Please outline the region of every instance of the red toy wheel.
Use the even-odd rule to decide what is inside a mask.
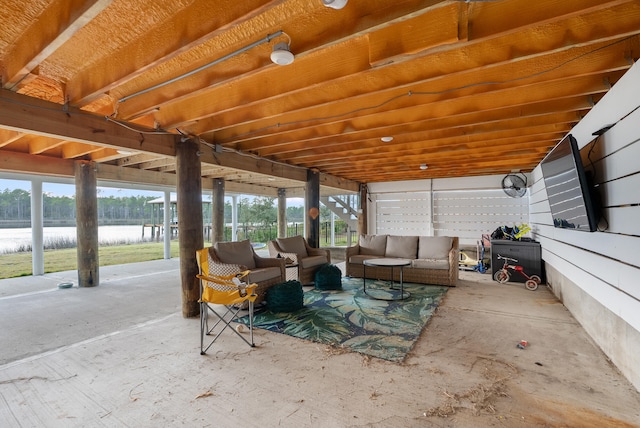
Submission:
[[[508,272],[504,270],[498,270],[494,275],[494,280],[502,284],[508,282],[510,278],[510,276]]]
[[[538,288],[538,284],[535,280],[531,279],[530,279],[525,282],[525,286],[528,290],[533,291],[534,291]]]

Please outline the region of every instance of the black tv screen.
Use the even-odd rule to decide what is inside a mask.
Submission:
[[[592,197],[593,187],[588,183],[587,178],[582,162],[576,139],[569,133],[548,154],[541,163],[541,167],[553,220],[554,227],[593,232],[597,230],[598,216],[594,198]]]

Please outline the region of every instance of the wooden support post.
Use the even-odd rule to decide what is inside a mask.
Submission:
[[[77,255],[78,287],[91,287],[99,285],[99,257],[97,191],[97,167],[94,162],[84,161],[77,161],[74,166],[76,190],[76,219],[77,241]]]
[[[367,186],[364,184],[360,184],[360,212],[358,218],[358,235],[364,235],[368,233],[368,220],[367,216],[368,210],[368,197]]]
[[[305,191],[305,202],[307,217],[307,240],[310,246],[315,248],[319,248],[320,228],[320,213],[319,209],[320,199],[320,186],[319,173],[308,169]]]
[[[201,167],[199,155],[199,144],[195,140],[187,139],[176,143],[177,204],[178,212],[178,234],[180,253],[180,270],[182,293],[182,308],[183,318],[199,317],[199,281],[196,277],[198,270],[195,254],[196,250],[203,248],[203,231]]]
[[[222,178],[217,178],[213,180],[212,200],[211,237],[212,243],[224,241],[224,206],[225,180]]]
[[[277,220],[277,228],[278,226],[277,237],[280,238],[287,238],[287,224],[286,211],[287,207],[286,198],[286,189],[282,188],[278,188],[278,197]]]

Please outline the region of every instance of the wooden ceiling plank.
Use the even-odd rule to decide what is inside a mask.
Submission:
[[[239,2],[232,0],[218,0],[214,9],[209,1],[194,1],[171,17],[171,22],[163,22],[148,31],[144,36],[129,43],[118,51],[102,58],[99,62],[92,64],[69,81],[68,88],[70,102],[74,105],[84,105],[92,101],[97,97],[136,79],[159,65],[167,63],[186,52],[210,41],[239,23],[256,16],[273,6],[283,1],[281,0],[246,0]],[[147,55],[143,60],[138,55],[143,52]],[[182,37],[173,37],[178,33]],[[217,52],[222,56],[224,51]],[[167,31],[167,27],[171,27],[171,31]]]
[[[480,111],[489,111],[517,105],[522,106],[548,100],[566,98],[576,94],[586,95],[597,92],[606,92],[608,89],[600,76],[587,76],[582,78],[540,84],[529,87],[527,91],[521,91],[517,88],[452,99],[436,103],[418,104],[414,101],[414,105],[403,110],[397,119],[386,117],[376,120],[376,126],[370,126],[371,121],[364,118],[356,118],[348,122],[348,126],[351,132],[345,130],[342,135],[357,134],[358,130],[369,129],[373,127],[383,127],[382,120],[390,121],[385,125],[402,127],[401,123],[406,122],[411,123],[429,118],[433,119],[442,118]],[[287,158],[287,149],[281,145],[277,150],[271,150],[267,147],[255,151],[261,156],[269,156],[273,154],[274,158],[283,160]],[[295,143],[291,143],[291,148],[304,147],[304,140],[297,138]]]
[[[269,18],[261,17],[260,21],[251,25],[264,28],[264,33],[272,32],[272,28],[264,25],[272,18],[279,20],[279,28],[286,28],[294,41],[297,57],[318,56],[318,52],[325,48],[334,49],[345,43],[353,43],[353,40],[366,36],[369,32],[378,30],[437,8],[448,7],[443,2],[434,0],[424,0],[420,1],[398,1],[391,7],[383,1],[371,1],[361,4],[359,8],[345,11],[338,17],[330,20],[330,28],[325,20],[309,19],[309,14],[317,14],[318,10],[310,11],[305,7],[297,7],[293,4],[293,11],[287,16],[275,16],[283,13],[284,9],[274,9],[266,14]],[[196,93],[209,100],[208,87],[212,85],[227,85],[226,80],[237,80],[239,75],[255,76],[256,80],[263,81],[277,82],[276,78],[262,77],[262,71],[258,70],[258,74],[245,66],[242,73],[238,72],[238,67],[235,63],[231,73],[225,74],[225,67],[213,73],[204,73],[198,81],[199,87],[192,86],[190,91],[171,90],[171,95],[161,99],[156,95],[141,96],[118,107],[121,117],[128,118],[137,115],[141,112],[159,108],[164,111],[169,109],[169,105],[179,103],[185,99],[192,99],[191,94]],[[166,128],[172,128],[174,123],[183,123],[185,119],[165,120],[160,116],[155,119]],[[270,66],[271,77],[282,72],[278,67]],[[323,16],[329,13],[326,9],[315,6]],[[368,49],[365,49],[364,62],[368,66]],[[264,61],[256,64],[255,69],[264,67]],[[318,73],[305,73],[307,80]],[[179,105],[172,110],[179,115],[181,110]],[[198,114],[194,112],[190,118],[199,118]],[[192,100],[188,102],[193,106],[197,103]],[[302,32],[298,38],[296,32]],[[340,72],[339,66],[334,72]],[[253,88],[260,88],[255,84]],[[306,87],[311,83],[306,82]],[[299,38],[302,42],[296,42]],[[180,67],[180,73],[184,72]]]
[[[545,30],[552,31],[552,35],[545,33],[545,39],[551,40],[554,44],[547,46],[540,46],[540,37],[530,37],[529,32],[517,37],[512,34],[500,35],[492,39],[475,40],[464,45],[464,55],[460,56],[459,47],[454,48],[416,59],[410,70],[421,69],[423,77],[422,83],[441,76],[464,72],[471,69],[477,70],[480,64],[491,67],[494,62],[503,63],[516,62],[535,57],[538,62],[538,69],[545,65],[539,58],[541,52],[551,50],[561,54],[567,49],[565,28],[577,25],[603,36],[601,28],[611,29],[604,39],[593,41],[589,32],[577,32],[573,41],[575,45],[591,44],[632,32],[638,33],[638,6],[633,9],[629,5],[630,11],[620,16],[603,11],[590,17],[592,20],[578,20],[566,22],[559,22]],[[208,120],[201,119],[196,126],[189,129],[193,133],[200,134],[216,130],[220,135],[220,140],[226,140],[234,134],[244,135],[254,129],[262,129],[268,126],[269,116],[258,107],[264,103],[264,97],[256,97],[255,105],[244,99],[242,105],[251,111],[238,110],[237,116],[232,110],[240,104],[236,103],[229,103],[229,111],[223,106],[217,107],[209,127]],[[380,79],[393,75],[395,80],[392,86],[386,86],[396,88],[399,77],[407,75],[407,62],[400,65],[374,69],[362,75],[349,76],[337,82],[330,82],[331,90],[335,92],[334,101],[380,91]],[[328,86],[322,85],[317,87],[304,87],[305,99],[314,100],[307,107],[316,105],[318,100],[327,99]],[[232,131],[226,132],[222,128],[241,119],[245,124],[250,116],[258,121],[251,127],[234,127]],[[279,104],[286,104],[281,98],[296,97],[299,110],[302,97],[289,87],[287,94],[273,101]],[[218,92],[208,94],[209,98],[223,100],[228,99],[223,91],[227,88],[221,88]],[[415,77],[406,78],[409,84],[405,85],[408,92],[416,83]],[[335,114],[346,110],[332,106],[331,111]],[[316,115],[305,112],[304,118],[324,116],[322,114]],[[513,46],[518,46],[519,55],[513,58]],[[522,67],[521,75],[529,70]],[[280,123],[290,121],[285,119],[279,118]],[[462,58],[467,60],[466,64],[461,63]],[[257,86],[248,81],[250,87]],[[292,122],[303,119],[292,118]],[[369,102],[363,104],[368,105],[377,104]],[[437,71],[433,65],[438,64]],[[396,95],[400,88],[395,90]]]
[[[506,116],[511,118],[481,122],[464,123],[451,120],[447,122],[439,120],[426,120],[431,126],[425,125],[413,127],[400,133],[394,133],[394,145],[382,143],[379,138],[371,138],[352,141],[336,144],[321,144],[322,150],[331,153],[347,151],[349,157],[354,149],[362,149],[371,148],[377,151],[395,147],[400,143],[410,144],[417,141],[442,141],[446,138],[456,142],[461,138],[467,138],[474,135],[483,137],[501,132],[524,133],[540,127],[552,125],[567,128],[579,121],[579,116],[572,111],[561,111],[535,115]],[[279,155],[280,160],[287,161],[294,158],[298,161],[323,155],[320,151],[314,148],[307,148]],[[485,112],[479,113],[473,117],[486,117]],[[454,119],[450,117],[446,119]]]
[[[138,153],[134,153],[129,155],[128,155],[117,160],[117,166],[123,167],[128,166],[138,165],[145,162],[150,162],[158,159],[160,157],[154,154]]]
[[[20,132],[0,128],[0,148],[5,147],[16,141],[24,136],[24,134]]]
[[[231,145],[238,150],[250,150],[254,147],[264,147],[270,145],[270,140],[284,145],[287,141],[301,141],[306,140],[304,133],[305,128],[310,135],[316,136],[324,134],[330,134],[330,132],[317,132],[320,127],[351,120],[353,115],[335,118],[320,125],[309,117],[322,117],[328,114],[327,107],[336,109],[337,105],[332,104],[313,111],[301,112],[308,119],[296,127],[296,131],[287,136],[292,127],[286,125],[291,118],[291,122],[302,121],[303,116],[296,114],[288,114],[281,118],[285,120],[270,135],[264,136],[260,133],[234,139],[238,142]],[[482,88],[475,87],[473,92],[478,94],[482,92],[490,93],[496,90],[509,87],[520,88],[526,91],[532,85],[553,80],[571,79],[591,73],[603,73],[601,64],[607,64],[606,70],[628,68],[628,63],[619,50],[612,50],[606,49],[596,54],[596,58],[592,57],[573,62],[561,74],[557,71],[530,81],[515,82],[510,85],[487,85]],[[381,97],[368,96],[345,107],[339,107],[342,109],[351,108],[351,111],[360,111],[359,117],[382,115],[395,111],[406,121],[400,109],[420,103],[427,104],[434,101],[446,99],[444,95],[435,94],[431,96],[409,97],[408,95],[393,102],[393,108],[381,109],[365,109],[365,105],[376,105],[380,103]],[[435,82],[412,85],[412,90],[415,94],[430,92],[441,92],[460,84],[474,85],[479,80],[466,80],[478,78],[476,69],[459,75],[447,76],[437,79],[441,82],[438,86],[434,86]],[[492,68],[483,71],[485,81],[497,81],[501,78],[506,81],[523,72],[534,73],[540,72],[538,58],[534,58],[519,65],[513,64],[505,66],[505,70]],[[471,90],[450,93],[448,97],[457,98],[468,94]],[[562,57],[566,58],[566,53],[560,53],[554,61],[562,61]],[[225,137],[225,132],[216,132],[216,139]],[[389,93],[386,99],[392,99],[393,93]],[[586,51],[581,49],[576,55],[580,55]]]
[[[12,89],[25,77],[61,46],[69,41],[75,33],[111,4],[112,0],[58,0],[51,2],[38,19],[34,21],[28,30],[21,35],[20,39],[14,43],[11,50],[5,57],[2,80],[4,88]]]
[[[36,135],[31,135],[25,138],[25,140],[28,141],[29,149],[29,154],[42,154],[53,149],[61,147],[66,141],[60,139],[46,136]]]
[[[102,163],[112,161],[120,158],[124,155],[120,154],[117,149],[106,147],[104,147],[99,150],[88,154],[90,159],[96,162]]]
[[[62,146],[62,157],[65,159],[72,159],[86,156],[93,152],[97,152],[103,149],[102,147],[94,146],[88,144],[84,144],[75,142],[65,142]]]
[[[570,128],[561,129],[557,127],[547,127],[524,134],[518,135],[517,133],[497,135],[489,135],[485,137],[471,138],[460,141],[453,140],[447,141],[425,141],[388,149],[396,155],[393,159],[403,159],[408,156],[428,156],[445,157],[458,152],[472,152],[477,151],[514,149],[518,145],[525,145],[529,148],[542,145],[546,147],[549,140],[553,139],[557,144]],[[350,151],[350,156],[331,157],[333,158],[319,156],[315,159],[310,158],[300,162],[320,168],[329,168],[335,165],[360,161],[370,161],[378,159],[389,162],[389,156],[381,149],[362,149]]]
[[[163,157],[165,158],[156,159],[149,161],[141,162],[137,165],[139,169],[154,169],[163,167],[168,166],[173,166],[173,170],[175,170],[175,166],[176,160],[173,158],[167,157]]]

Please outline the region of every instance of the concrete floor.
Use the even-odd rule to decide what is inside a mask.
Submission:
[[[231,333],[223,335],[205,357],[199,354],[199,320],[182,318],[180,310],[179,261],[175,259],[100,268],[101,285],[88,289],[57,289],[59,282],[78,282],[75,271],[0,281],[0,427],[155,427],[159,426],[266,427],[358,427],[466,427],[470,426],[541,427],[640,427],[640,395],[606,358],[567,311],[544,286],[532,293],[519,284],[498,285],[487,275],[462,271],[459,286],[451,289],[404,363],[396,364],[257,329],[255,348],[250,348]],[[522,338],[530,343],[524,350],[515,346]]]

